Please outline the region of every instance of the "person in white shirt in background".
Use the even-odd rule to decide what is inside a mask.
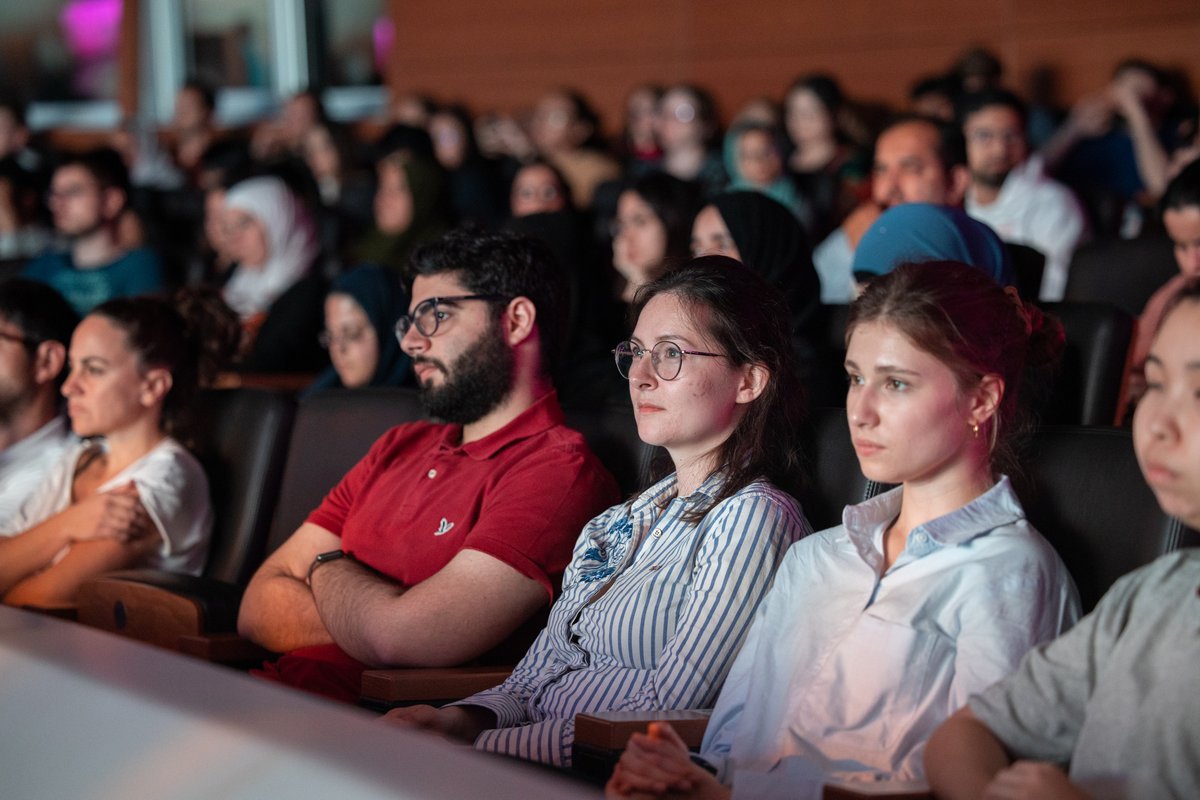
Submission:
[[[1041,156],[1030,157],[1025,133],[1026,115],[1024,104],[1012,93],[1001,90],[989,90],[963,99],[959,113],[966,144],[967,162],[971,180],[964,202],[966,213],[990,226],[1006,242],[1029,246],[1043,254],[1046,260],[1039,295],[1040,300],[1055,302],[1063,299],[1071,257],[1076,247],[1088,237],[1088,227],[1082,206],[1067,187],[1045,176]]]
[[[56,290],[44,284],[21,278],[13,278],[0,283],[0,524],[12,517],[43,480],[74,438],[61,411],[60,384],[65,375],[67,345],[79,317]]]

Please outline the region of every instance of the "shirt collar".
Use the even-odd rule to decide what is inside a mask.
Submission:
[[[663,499],[669,495],[673,496],[677,490],[677,473],[673,472],[641,493],[638,497],[634,499],[630,507],[631,516],[640,513],[650,505],[661,506]],[[719,491],[724,481],[724,475],[720,470],[709,475],[692,494],[682,499],[685,504],[689,506],[711,501]]]
[[[935,544],[945,547],[961,545],[991,530],[1024,518],[1025,514],[1007,476],[1001,476],[994,486],[966,505],[950,513],[920,525],[912,532],[923,531]],[[876,551],[875,540],[879,531],[895,519],[900,509],[902,487],[896,488],[857,505],[846,507],[843,514],[843,522],[850,540],[863,557]]]
[[[511,444],[544,432],[563,423],[565,418],[557,400],[556,390],[550,390],[505,426],[483,438],[461,445],[462,425],[446,425],[441,445],[441,449],[460,450],[473,460],[486,461]]]

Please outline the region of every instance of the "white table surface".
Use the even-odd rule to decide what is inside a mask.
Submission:
[[[427,735],[379,722],[373,715],[216,666],[72,623],[0,606],[0,799],[73,798],[280,798],[475,798],[502,799],[597,797],[599,791],[513,761],[487,756]]]

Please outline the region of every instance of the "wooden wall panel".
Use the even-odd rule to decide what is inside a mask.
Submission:
[[[422,89],[442,98],[464,100],[480,110],[528,108],[545,89],[558,85],[581,86],[604,114],[611,129],[618,123],[625,93],[639,82],[691,80],[712,88],[726,116],[752,96],[779,95],[794,75],[819,69],[835,73],[849,93],[866,100],[901,103],[915,78],[945,69],[966,47],[977,43],[991,48],[1005,61],[1010,85],[1023,90],[1034,71],[1048,66],[1058,73],[1062,99],[1068,102],[1104,84],[1118,60],[1134,54],[1186,72],[1200,85],[1200,2],[1190,0],[975,0],[965,3],[952,0],[765,0],[736,4],[723,0],[516,0],[500,4],[480,4],[466,0],[392,0],[398,30],[391,85],[398,91]]]

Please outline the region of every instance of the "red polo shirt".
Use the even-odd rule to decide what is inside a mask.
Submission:
[[[405,586],[412,586],[438,572],[464,547],[484,552],[543,585],[551,601],[558,590],[576,538],[586,522],[619,499],[616,483],[587,447],[581,434],[566,427],[556,394],[551,391],[501,430],[466,445],[460,444],[461,426],[417,422],[395,427],[384,434],[307,519],[341,537],[344,551]],[[356,700],[358,675],[364,667],[334,646],[298,650],[281,658],[267,676],[339,699]]]

